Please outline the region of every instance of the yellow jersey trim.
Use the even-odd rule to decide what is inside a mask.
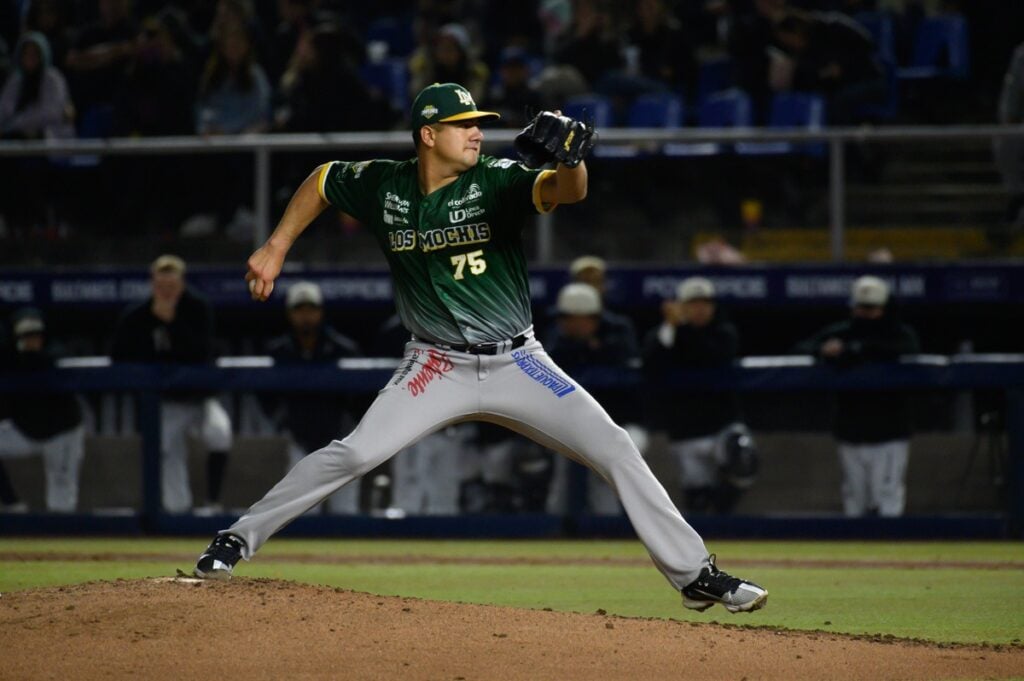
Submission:
[[[329,169],[335,162],[334,160],[323,165],[318,176],[317,185],[318,193],[322,200],[329,204],[330,204],[330,200],[326,197],[324,188],[327,175]]]
[[[542,170],[537,176],[533,185],[532,198],[534,206],[538,213],[545,214],[552,212],[557,207],[558,203],[550,204],[544,204],[541,199],[541,184],[550,176],[554,176],[556,170]]]

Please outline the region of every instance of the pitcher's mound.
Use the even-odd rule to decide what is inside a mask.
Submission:
[[[1007,677],[1024,671],[1024,648],[941,647],[901,641],[885,642],[826,634],[785,632],[659,620],[624,619],[596,614],[575,614],[386,597],[290,582],[236,578],[229,582],[210,582],[186,578],[101,582],[9,593],[0,596],[0,638],[4,643],[0,676],[4,679],[146,679],[151,681],[190,679],[557,679],[564,680],[633,679],[947,679]]]

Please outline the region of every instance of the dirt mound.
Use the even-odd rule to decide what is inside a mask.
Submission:
[[[662,620],[648,620],[471,605],[381,596],[280,581],[236,578],[226,583],[160,578],[145,580],[103,582],[9,593],[0,596],[0,640],[4,641],[0,679],[218,679],[540,679],[581,680],[614,679],[914,679],[999,678],[1023,673],[1024,649],[1016,647],[937,646],[897,640],[882,641],[825,634],[789,632]]]

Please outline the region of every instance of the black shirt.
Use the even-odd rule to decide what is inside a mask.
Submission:
[[[271,411],[275,411],[278,404],[283,406],[282,425],[288,429],[298,444],[308,451],[319,449],[340,436],[348,414],[353,408],[352,400],[343,395],[306,392],[295,392],[282,395],[279,402],[271,398],[264,400],[264,407]],[[342,358],[360,356],[360,348],[354,341],[324,324],[312,352],[305,352],[293,334],[289,333],[268,342],[267,352],[280,365],[311,364],[335,362]]]
[[[838,367],[851,367],[870,362],[895,362],[901,355],[919,352],[918,338],[912,328],[887,315],[877,320],[853,318],[826,327],[797,346],[798,352],[819,356],[821,345],[830,338],[836,338],[844,342],[844,352],[836,358],[822,359],[825,363]],[[843,391],[837,393],[834,400],[833,433],[838,441],[856,444],[871,444],[909,438],[911,432],[910,401],[906,392],[873,390],[857,391]]]
[[[68,393],[55,393],[49,394],[28,393],[16,395],[6,395],[2,396],[7,403],[5,408],[0,408],[0,418],[9,418],[23,435],[34,440],[46,440],[79,426],[82,421],[81,409],[76,397]],[[5,371],[35,371],[48,369],[54,367],[55,361],[51,354],[45,352],[11,352],[1,359],[0,363]]]
[[[712,368],[729,366],[736,356],[738,349],[738,333],[734,325],[717,312],[708,325],[700,327],[685,324],[676,327],[674,342],[670,347],[664,346],[658,337],[658,327],[649,331],[644,344],[644,370],[652,386],[658,386],[667,370],[683,368]],[[740,418],[736,396],[730,392],[703,390],[693,391],[677,386],[664,386],[652,389],[649,394],[648,414],[653,428],[666,431],[673,440],[691,439],[713,435]]]
[[[212,308],[206,300],[190,289],[186,289],[177,303],[175,318],[169,323],[156,317],[151,311],[152,297],[127,309],[117,323],[110,355],[114,361],[168,364],[205,364],[213,359],[214,319]],[[177,391],[167,397],[184,400],[197,399],[206,396],[210,392]]]

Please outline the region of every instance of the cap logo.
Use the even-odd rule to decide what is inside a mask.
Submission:
[[[455,89],[454,91],[457,96],[459,100],[460,104],[467,106],[471,106],[475,107],[475,103],[470,93],[464,90],[460,89]]]
[[[424,118],[429,119],[436,115],[438,111],[437,107],[432,104],[429,104],[422,109],[421,114]]]

